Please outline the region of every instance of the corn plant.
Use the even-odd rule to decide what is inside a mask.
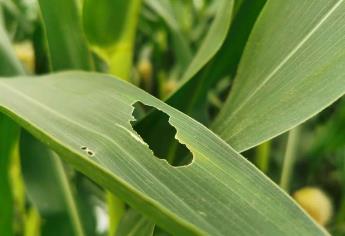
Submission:
[[[330,235],[345,235],[344,103],[341,98],[345,92],[345,0],[320,1],[294,0],[285,1],[267,0],[41,0],[1,0],[0,8],[0,235],[43,235],[117,235]]]

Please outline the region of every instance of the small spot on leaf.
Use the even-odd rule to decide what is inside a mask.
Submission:
[[[90,156],[94,156],[95,155],[94,151],[90,150],[88,147],[84,146],[80,147],[80,149],[84,151]]]
[[[144,104],[140,102],[135,102],[137,103],[133,104],[134,109],[132,114],[135,119],[136,120],[131,122],[132,127],[137,133],[148,145],[154,154],[158,158],[167,160],[170,165],[175,166],[184,166],[189,164],[192,162],[193,158],[192,154],[186,146],[175,139],[176,129],[169,122],[169,116],[165,113],[153,107]]]
[[[94,156],[94,152],[89,150],[88,149],[87,154],[90,156]]]

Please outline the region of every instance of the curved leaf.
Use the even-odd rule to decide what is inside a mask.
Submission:
[[[286,131],[303,122],[325,108],[344,94],[345,90],[345,36],[345,19],[343,15],[345,8],[345,0],[320,1],[296,0],[294,1],[269,1],[265,6],[255,26],[244,53],[233,89],[223,109],[214,125],[214,131],[237,150],[242,151],[259,144]]]
[[[141,90],[127,83],[102,74],[81,73],[64,73],[47,76],[44,80],[30,79],[0,80],[0,110],[10,116],[81,171],[151,218],[162,227],[175,234],[198,235],[202,234],[217,235],[323,235],[327,234],[320,228],[281,190],[251,164],[237,153],[228,145],[206,128],[192,119]],[[133,104],[138,101],[165,112],[169,117],[169,123],[177,129],[176,138],[188,147],[195,157],[191,165],[177,168],[170,166],[166,161],[156,158],[148,147],[135,132],[131,126]]]

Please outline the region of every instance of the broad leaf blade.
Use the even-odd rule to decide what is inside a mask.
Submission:
[[[343,95],[345,91],[345,40],[343,36],[345,32],[345,19],[343,15],[345,8],[345,2],[341,0],[335,1],[305,1],[269,1],[265,6],[255,26],[244,53],[234,86],[228,99],[214,126],[214,130],[225,140],[237,150],[242,151],[261,143],[286,131],[303,122],[329,105]]]
[[[171,232],[177,234],[242,235],[326,235],[293,201],[265,176],[224,142],[206,128],[182,113],[174,109],[136,87],[108,76],[94,73],[64,73],[52,75],[40,80],[32,79],[0,80],[0,109],[18,122],[81,171],[103,186],[112,191],[132,206],[151,218],[161,226]],[[191,165],[178,168],[172,167],[164,160],[157,159],[134,131],[130,124],[133,109],[132,104],[139,100],[164,112],[170,116],[169,122],[176,128],[179,141],[187,146],[194,155],[194,160]],[[82,149],[86,146],[93,151],[93,155],[89,155]]]

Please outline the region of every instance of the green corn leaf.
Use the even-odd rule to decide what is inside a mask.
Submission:
[[[246,48],[230,95],[213,127],[215,131],[238,151],[246,150],[278,135],[298,125],[328,106],[344,94],[345,90],[345,37],[345,19],[343,15],[345,8],[345,1],[341,0],[323,1],[295,0],[291,1],[268,1],[257,21]]]
[[[72,72],[51,75],[41,79],[20,78],[13,80],[0,80],[0,110],[15,120],[35,136],[55,151],[68,162],[98,183],[111,191],[159,225],[174,234],[199,235],[203,234],[214,235],[327,235],[325,231],[318,226],[283,192],[272,182],[228,145],[206,128],[192,119],[141,90],[127,83],[109,76],[95,73]],[[182,167],[173,167],[164,160],[158,160],[131,126],[133,104],[138,101],[156,108],[169,116],[169,122],[177,131],[176,138],[193,153],[194,158],[192,164]]]

